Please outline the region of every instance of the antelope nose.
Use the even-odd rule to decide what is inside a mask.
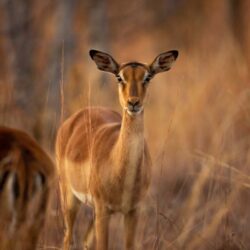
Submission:
[[[127,102],[128,104],[129,105],[133,107],[137,106],[137,104],[138,106],[140,102],[138,97],[132,97],[130,98],[129,98]]]

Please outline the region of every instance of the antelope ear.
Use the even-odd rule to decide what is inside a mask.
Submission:
[[[109,54],[99,51],[95,50],[91,50],[90,49],[89,54],[93,61],[94,60],[99,70],[110,72],[114,74],[118,74],[119,70],[119,65]]]
[[[163,72],[169,70],[172,66],[173,62],[174,63],[178,56],[178,51],[176,50],[172,50],[167,52],[162,53],[156,57],[150,66],[151,74],[154,75],[158,73]]]

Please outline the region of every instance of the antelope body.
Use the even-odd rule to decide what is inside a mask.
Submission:
[[[115,74],[118,80],[119,101],[123,109],[122,116],[118,113],[109,109],[101,107],[86,108],[73,115],[63,123],[58,132],[56,145],[57,163],[61,182],[61,190],[66,226],[66,232],[64,242],[64,249],[69,249],[74,221],[79,207],[80,202],[88,204],[94,208],[95,214],[95,223],[91,223],[84,241],[85,247],[89,247],[91,234],[94,226],[96,235],[96,246],[98,250],[108,250],[108,226],[111,213],[120,212],[124,215],[126,242],[126,249],[135,249],[135,235],[139,212],[139,204],[145,195],[150,183],[151,167],[151,160],[146,142],[144,138],[144,121],[143,116],[144,110],[143,106],[149,81],[156,73],[169,70],[178,55],[178,51],[171,51],[160,54],[150,65],[135,62],[119,65],[109,54],[91,49],[90,55],[99,69]]]
[[[48,156],[32,138],[24,132],[18,130],[0,126],[0,226],[0,250],[35,250],[40,233],[43,228],[49,198],[50,190],[53,181],[54,171],[54,165]]]

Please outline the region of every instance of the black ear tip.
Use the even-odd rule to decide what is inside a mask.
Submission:
[[[172,52],[176,60],[177,56],[178,58],[179,52],[177,50],[173,50]]]
[[[92,59],[93,59],[94,55],[98,52],[97,51],[92,49],[92,50],[89,51],[89,54]]]

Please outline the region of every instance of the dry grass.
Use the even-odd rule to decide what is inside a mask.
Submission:
[[[231,34],[222,22],[213,35],[213,26],[204,28],[204,17],[195,18],[197,12],[187,13],[190,20],[176,16],[168,27],[161,25],[150,32],[134,32],[132,36],[125,36],[129,31],[117,29],[119,34],[110,44],[116,58],[127,61],[129,54],[142,61],[150,62],[158,52],[170,49],[179,49],[180,55],[172,70],[168,73],[159,75],[153,80],[149,90],[148,102],[145,108],[145,122],[146,138],[149,143],[154,165],[151,187],[147,199],[143,202],[142,209],[143,213],[138,232],[138,249],[181,250],[245,250],[250,249],[250,99],[249,74],[245,60]],[[90,104],[107,106],[119,111],[115,80],[108,75],[103,84],[103,76],[86,58],[87,49],[86,38],[87,29],[83,31],[82,21],[76,26],[78,56],[69,68],[66,75],[62,70],[61,83],[64,87],[62,112],[66,117],[77,110]],[[45,230],[41,238],[39,249],[61,249],[63,234],[63,219],[59,199],[59,192],[56,188],[52,206]],[[82,241],[91,211],[83,206],[75,227],[75,245],[73,249],[82,249]],[[123,237],[121,216],[117,215],[111,221],[110,249],[122,249]],[[0,94],[1,120],[11,120],[13,116],[8,116],[8,105],[11,105],[11,87],[1,86],[7,95]],[[50,114],[50,107],[46,107],[43,117],[45,121]],[[51,139],[48,144],[53,145],[55,141]],[[116,11],[112,15],[117,15]]]

